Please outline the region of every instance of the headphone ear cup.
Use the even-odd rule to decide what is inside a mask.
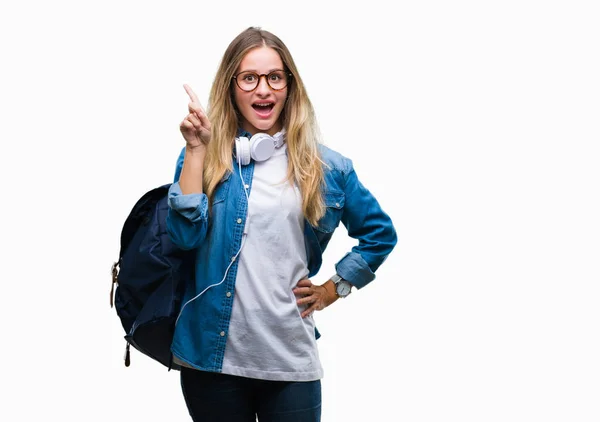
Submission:
[[[257,133],[250,139],[249,144],[249,150],[251,158],[259,162],[264,161],[270,158],[273,154],[275,150],[275,142],[273,137],[265,133]]]
[[[250,162],[250,142],[247,137],[235,138],[236,150],[236,157],[239,164],[244,165],[248,165]]]

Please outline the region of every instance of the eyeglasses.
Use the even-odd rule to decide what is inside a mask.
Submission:
[[[258,74],[252,71],[245,71],[233,76],[238,87],[242,90],[248,92],[255,90],[258,86],[260,78],[264,76],[270,88],[277,91],[282,90],[288,85],[288,79],[293,75],[282,70],[275,70],[267,74]]]

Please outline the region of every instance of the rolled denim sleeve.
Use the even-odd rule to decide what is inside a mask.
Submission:
[[[391,219],[383,210],[376,199],[369,190],[365,188],[359,180],[354,170],[351,166],[345,177],[345,203],[342,216],[342,222],[347,229],[349,236],[358,240],[358,244],[336,264],[336,272],[342,277],[358,288],[362,288],[375,278],[375,272],[386,259],[397,243],[397,235]]]
[[[167,231],[172,241],[180,248],[186,250],[198,247],[203,241],[206,235],[207,230],[208,200],[206,194],[192,194],[184,195],[181,190],[179,182],[185,155],[185,146],[181,151],[176,163],[176,168],[174,176],[174,182],[171,186],[168,193],[168,202],[169,208],[167,216]]]
[[[180,248],[186,250],[198,247],[204,240],[206,235],[208,223],[208,200],[206,194],[193,194],[183,195],[178,182],[171,184],[168,194],[168,200],[169,208],[167,216],[167,231],[172,241]]]

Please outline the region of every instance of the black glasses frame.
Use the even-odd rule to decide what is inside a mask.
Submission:
[[[266,81],[268,85],[271,89],[276,91],[280,91],[286,88],[289,84],[293,75],[291,73],[281,69],[277,69],[272,71],[267,74],[259,74],[255,72],[251,71],[244,71],[237,74],[231,78],[235,80],[237,87],[246,92],[251,92],[257,89],[260,83],[261,78],[264,76]],[[251,90],[247,90],[241,87],[238,81],[237,77],[242,74],[249,74],[247,73],[253,74],[258,76],[257,82],[255,87]],[[289,79],[286,81],[286,85],[281,88],[276,88],[272,87],[269,81],[269,76],[276,72],[282,72],[287,75]]]

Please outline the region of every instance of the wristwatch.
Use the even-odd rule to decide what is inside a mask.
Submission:
[[[336,293],[340,298],[344,298],[348,296],[351,292],[352,285],[351,284],[336,273],[331,278],[335,286]]]

